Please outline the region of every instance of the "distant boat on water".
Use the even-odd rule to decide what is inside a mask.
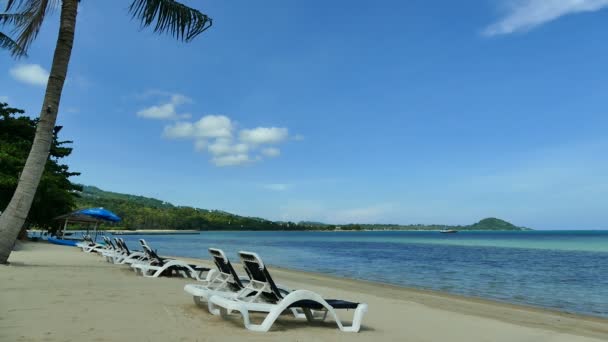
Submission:
[[[458,233],[458,231],[453,229],[443,229],[445,230],[441,230],[440,233],[445,233],[443,234],[450,233]]]

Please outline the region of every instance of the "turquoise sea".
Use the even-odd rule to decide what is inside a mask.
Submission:
[[[255,251],[270,265],[417,288],[437,290],[457,294],[597,316],[608,317],[608,231],[541,231],[519,232],[460,232],[456,234],[442,234],[435,232],[374,231],[370,232],[203,232],[199,235],[124,236],[130,247],[136,248],[138,238],[144,238],[163,255],[208,258],[207,247],[222,248],[233,261],[238,262],[236,252],[240,250]]]

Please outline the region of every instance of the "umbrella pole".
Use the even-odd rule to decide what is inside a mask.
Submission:
[[[97,236],[97,228],[98,222],[96,222],[94,228],[94,242],[96,242]]]
[[[62,240],[64,238],[66,229],[67,227],[68,222],[68,218],[66,218],[63,229],[61,236]]]

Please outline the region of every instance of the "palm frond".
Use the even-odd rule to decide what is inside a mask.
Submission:
[[[0,26],[9,25],[17,26],[19,25],[28,19],[28,15],[24,13],[1,13],[0,16]]]
[[[5,12],[7,12],[11,10],[11,9],[18,8],[23,4],[24,0],[8,0],[7,3],[5,10]]]
[[[1,32],[0,33],[0,49],[5,49],[10,50],[13,55],[18,57],[25,56],[26,56],[25,50],[20,46],[15,41],[5,34]]]
[[[133,18],[137,18],[141,23],[142,27],[154,26],[154,32],[159,33],[167,33],[179,40],[188,42],[212,26],[212,19],[199,11],[173,0],[134,0],[128,9]]]
[[[6,17],[5,21],[10,21],[13,25],[15,34],[17,38],[16,42],[25,52],[37,36],[44,21],[46,14],[58,4],[59,0],[9,0],[7,4],[7,9],[19,10],[15,17]]]

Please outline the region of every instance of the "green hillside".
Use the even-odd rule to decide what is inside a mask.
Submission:
[[[152,198],[104,191],[94,186],[84,186],[77,203],[78,208],[93,207],[104,207],[116,213],[123,219],[119,226],[125,229],[177,229],[188,230],[192,229],[215,230],[237,230],[243,228],[254,230],[280,230],[290,228],[288,223],[281,224],[258,218],[245,217],[231,214],[223,211],[202,209],[185,206],[175,206],[167,202]]]
[[[84,186],[77,201],[78,208],[95,207],[104,207],[118,214],[123,220],[114,228],[127,229],[160,229],[197,230],[439,230],[448,228],[462,230],[522,230],[526,228],[517,227],[505,221],[493,218],[484,219],[475,224],[467,226],[424,225],[348,224],[339,226],[317,222],[302,221],[298,223],[270,221],[262,218],[241,216],[223,211],[203,209],[184,206],[177,206],[161,200],[147,197],[105,191],[93,186]]]
[[[530,230],[523,227],[518,227],[506,221],[500,219],[494,218],[486,218],[472,225],[465,227],[470,230]]]

